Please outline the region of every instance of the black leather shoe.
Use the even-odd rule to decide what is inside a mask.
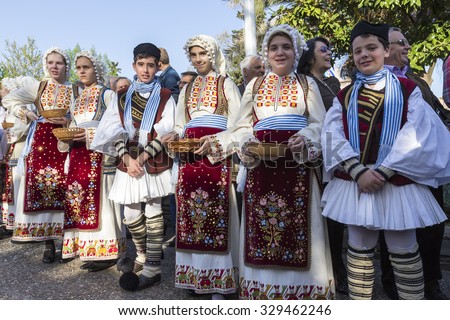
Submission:
[[[347,279],[343,279],[343,280],[338,281],[336,288],[337,292],[338,292],[342,294],[347,295],[349,294],[348,288],[348,284]]]
[[[106,261],[104,262],[92,262],[92,264],[88,269],[89,272],[97,272],[108,269],[116,264],[116,261],[109,261],[111,262]]]
[[[80,267],[80,269],[84,270],[88,270],[93,264],[92,262],[85,262],[87,263],[83,263]]]
[[[448,298],[441,290],[439,286],[439,284],[434,284],[430,286],[426,286],[424,294],[426,299],[429,300],[449,300],[449,296]]]
[[[65,259],[61,257],[58,262],[62,264],[65,264],[70,262],[74,260],[76,258],[65,258]]]
[[[55,248],[47,248],[47,246],[44,250],[44,253],[42,258],[42,262],[46,264],[49,264],[54,262],[55,260]]]
[[[139,277],[139,284],[136,290],[138,291],[141,290],[145,289],[155,284],[157,284],[161,282],[161,274],[158,274],[150,278],[146,277],[145,276],[141,274]]]
[[[388,286],[384,285],[383,288],[383,290],[387,296],[390,300],[399,300],[399,296],[396,287]]]

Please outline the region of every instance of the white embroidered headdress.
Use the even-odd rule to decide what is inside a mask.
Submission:
[[[191,38],[187,41],[184,47],[187,57],[190,62],[190,57],[189,48],[196,46],[198,46],[206,50],[208,54],[209,59],[212,63],[213,70],[223,76],[226,76],[226,62],[223,54],[218,45],[216,41],[213,37],[206,35],[199,35]]]
[[[46,80],[52,78],[47,68],[47,57],[52,53],[57,53],[61,54],[64,58],[66,65],[66,80],[69,79],[70,75],[70,60],[66,53],[59,48],[57,47],[52,47],[49,49],[44,53],[43,60],[44,79]]]
[[[75,65],[77,60],[81,57],[85,57],[89,59],[92,63],[94,67],[96,77],[98,84],[104,84],[105,82],[104,76],[105,74],[105,68],[104,64],[100,60],[95,57],[88,51],[81,51],[75,55]]]
[[[262,50],[264,62],[267,70],[272,70],[272,69],[268,62],[268,52],[269,42],[271,41],[275,34],[279,33],[283,33],[287,35],[291,40],[293,44],[295,55],[293,70],[294,71],[296,70],[301,56],[304,50],[306,51],[308,50],[305,39],[302,34],[300,34],[298,30],[286,24],[282,24],[271,28],[265,35],[262,45]]]

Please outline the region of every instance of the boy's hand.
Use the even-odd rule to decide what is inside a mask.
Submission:
[[[86,135],[83,131],[83,133],[77,133],[74,137],[73,141],[81,141],[85,142],[86,140]]]
[[[359,187],[361,192],[368,193],[374,193],[379,190],[384,186],[385,180],[383,176],[377,172],[373,170],[370,169],[365,172],[358,178],[357,183]]]
[[[131,158],[127,153],[125,156],[124,154],[123,160],[125,164],[127,169],[127,173],[132,177],[138,178],[144,174],[144,170],[142,166],[140,165],[138,160]]]

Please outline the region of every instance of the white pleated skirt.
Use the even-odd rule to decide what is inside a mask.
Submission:
[[[375,193],[361,193],[356,182],[335,178],[333,178],[326,187],[321,201],[323,209],[322,213],[324,216],[344,224],[351,225],[362,226],[372,230],[407,230],[426,227],[443,222],[447,219],[445,214],[435,199],[427,186],[418,184],[410,184],[402,186],[397,186],[390,183],[385,183],[384,187]]]
[[[163,197],[169,194],[173,193],[173,187],[171,183],[171,170],[166,170],[161,173],[155,174],[148,174],[145,168],[145,172],[144,175],[138,178],[132,177],[125,172],[118,170],[116,172],[114,181],[109,194],[109,199],[119,204],[129,204],[145,202],[151,199]]]

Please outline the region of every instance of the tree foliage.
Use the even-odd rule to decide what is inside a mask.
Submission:
[[[357,22],[363,19],[375,23],[383,22],[401,28],[407,38],[412,45],[409,55],[411,67],[417,71],[423,71],[426,65],[432,66],[437,58],[445,58],[450,52],[450,0],[322,0],[307,0],[269,1],[255,0],[255,9],[257,22],[258,48],[260,48],[261,40],[268,26],[285,23],[295,26],[307,39],[320,35],[330,39],[333,45],[335,58],[341,58],[349,53],[349,43],[350,31]],[[243,30],[232,30],[232,43],[225,53],[232,54],[231,74],[235,73],[234,68],[244,56]],[[239,0],[229,0],[230,5],[238,5],[243,2]],[[242,10],[237,15],[243,17]],[[264,7],[258,9],[258,5]]]
[[[423,71],[425,66],[433,64],[437,58],[445,58],[450,51],[450,0],[389,0],[385,1],[375,0],[332,0],[328,1],[306,0],[294,0],[285,2],[271,18],[277,19],[278,23],[287,23],[293,25],[308,38],[318,35],[325,36],[331,40],[334,46],[336,55],[340,57],[349,52],[349,43],[350,31],[357,22],[363,19],[375,23],[384,23],[401,28],[408,40],[413,44],[409,55],[411,67],[417,71]]]
[[[11,42],[6,40],[5,50],[2,54],[2,60],[0,63],[0,80],[6,77],[31,76],[37,79],[41,79],[43,76],[43,69],[42,62],[43,54],[37,47],[35,40],[29,37],[26,44],[22,45],[18,45],[15,41]],[[98,59],[104,63],[105,67],[105,74],[111,76],[118,76],[121,70],[118,65],[118,62],[111,61],[106,54],[97,53],[93,46],[89,51]],[[72,83],[78,79],[76,78],[74,61],[76,54],[82,50],[79,44],[76,44],[74,48],[65,51],[71,62],[71,73],[69,79]]]
[[[35,40],[29,37],[26,44],[22,45],[17,44],[15,41],[11,42],[6,40],[5,50],[2,54],[3,61],[0,62],[1,78],[7,77],[30,76],[37,78],[37,79],[42,78],[43,74],[42,63],[42,52],[37,48]]]

